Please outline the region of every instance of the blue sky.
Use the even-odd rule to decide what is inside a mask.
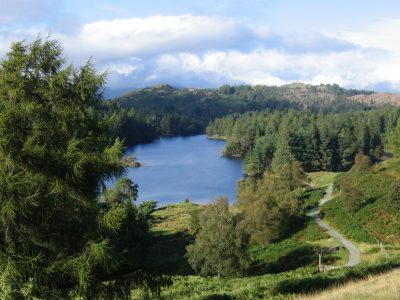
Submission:
[[[322,1],[308,0],[230,0],[191,0],[104,1],[0,0],[0,57],[4,57],[12,42],[21,39],[32,40],[39,34],[45,36],[49,34],[62,42],[67,59],[78,66],[91,57],[99,71],[109,71],[108,89],[131,89],[165,83],[180,87],[215,87],[225,83],[234,84],[256,84],[279,85],[297,81],[315,84],[326,83],[337,83],[345,87],[400,92],[400,2],[392,0],[371,1],[351,0]]]

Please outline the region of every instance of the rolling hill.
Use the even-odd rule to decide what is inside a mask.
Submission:
[[[133,109],[142,115],[153,116],[154,119],[164,117],[164,123],[168,123],[170,119],[178,119],[182,122],[191,124],[190,134],[203,132],[210,121],[216,118],[235,113],[242,113],[248,111],[258,111],[267,109],[274,110],[303,109],[308,111],[317,112],[322,109],[327,112],[353,111],[370,109],[373,105],[366,101],[358,100],[375,94],[371,91],[355,90],[347,90],[335,85],[322,85],[316,86],[299,83],[279,87],[273,86],[233,86],[225,85],[217,89],[178,89],[165,84],[129,92],[112,100],[120,107],[127,110]],[[173,127],[170,132],[173,134]]]

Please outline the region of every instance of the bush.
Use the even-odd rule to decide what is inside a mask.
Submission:
[[[196,271],[203,275],[207,275],[230,276],[243,274],[249,265],[248,244],[248,236],[237,228],[237,219],[229,211],[229,204],[227,198],[220,198],[206,208],[200,216],[200,229],[196,237],[195,243],[187,247],[189,262]]]
[[[391,186],[389,190],[388,197],[389,202],[392,206],[396,208],[396,210],[400,211],[400,183],[399,181],[395,181]]]
[[[360,207],[361,206],[362,196],[363,196],[356,183],[354,179],[350,176],[343,176],[340,180],[340,196],[343,201],[345,206],[348,211],[353,212],[357,211]]]

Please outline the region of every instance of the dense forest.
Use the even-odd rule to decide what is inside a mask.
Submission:
[[[364,110],[371,109],[371,105],[348,99],[354,95],[368,95],[373,92],[360,90],[348,90],[341,88],[337,85],[324,85],[316,86],[300,84],[293,84],[280,87],[241,85],[243,86],[223,86],[218,89],[176,89],[168,85],[162,85],[131,92],[117,98],[106,104],[109,109],[109,115],[112,115],[115,135],[125,138],[126,144],[132,145],[140,141],[146,141],[146,137],[165,135],[187,135],[204,133],[208,123],[216,118],[235,113],[242,113],[250,111],[259,111],[267,109],[281,111],[286,111],[290,109],[303,110],[310,112],[317,112],[322,108],[328,113]],[[143,126],[142,134],[135,135],[126,128],[134,128]]]
[[[384,146],[386,134],[394,129],[400,116],[400,110],[391,108],[366,111],[335,113],[325,113],[321,110],[318,114],[301,111],[291,110],[287,112],[272,111],[254,112],[230,115],[210,122],[207,128],[207,135],[228,138],[224,153],[229,156],[239,156],[245,158],[245,169],[248,174],[258,176],[272,167],[289,163],[295,160],[301,162],[306,171],[346,171],[353,165],[355,155],[359,152],[369,155],[373,161],[379,160],[384,153]]]

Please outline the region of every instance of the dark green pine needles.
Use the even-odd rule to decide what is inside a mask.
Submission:
[[[0,298],[7,299],[36,297],[45,298],[57,298],[79,296],[94,298],[106,295],[118,295],[122,297],[135,284],[151,285],[156,279],[144,272],[140,262],[148,229],[148,206],[144,210],[134,205],[137,190],[133,183],[126,180],[116,187],[122,191],[106,194],[100,201],[100,194],[106,180],[121,173],[122,142],[109,138],[108,129],[98,112],[102,101],[102,90],[105,80],[105,74],[96,74],[90,62],[79,68],[65,66],[60,45],[55,41],[38,38],[31,44],[20,42],[14,44],[0,67]]]

